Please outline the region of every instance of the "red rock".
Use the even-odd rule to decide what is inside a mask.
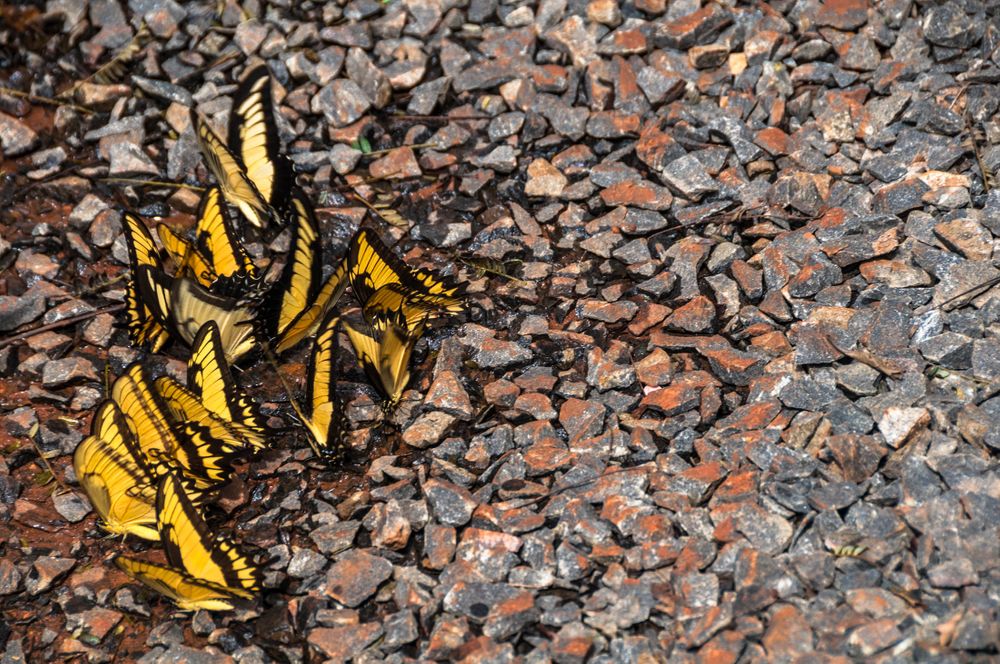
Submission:
[[[665,324],[668,329],[672,329],[695,333],[711,331],[715,317],[715,304],[705,296],[697,296],[674,311],[666,320]]]
[[[578,438],[594,436],[603,431],[606,408],[601,404],[574,398],[565,400],[559,411],[559,421],[567,433],[571,441]]]
[[[308,637],[308,641],[311,646],[319,650],[332,660],[347,661],[358,655],[383,634],[381,623],[368,623],[348,625],[330,628],[321,627],[311,630]]]
[[[487,384],[483,389],[485,399],[489,403],[508,408],[514,404],[520,390],[515,384],[505,379],[500,379]]]
[[[754,139],[755,143],[766,151],[772,156],[780,156],[788,154],[789,150],[788,144],[789,140],[789,136],[782,129],[775,127],[769,127],[757,132]]]
[[[673,197],[669,190],[665,188],[648,181],[643,180],[638,182],[632,181],[624,181],[613,185],[601,191],[602,200],[607,206],[627,205],[652,210],[667,210],[673,201]]]
[[[419,177],[422,173],[412,148],[406,147],[393,149],[383,157],[369,164],[369,172],[372,177],[387,179],[399,179]]]
[[[771,615],[767,631],[762,640],[764,646],[770,659],[777,660],[790,660],[813,652],[813,633],[808,623],[799,609],[791,605],[780,605]]]

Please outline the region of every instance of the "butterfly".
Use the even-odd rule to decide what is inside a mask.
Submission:
[[[177,275],[192,274],[200,285],[211,289],[220,278],[251,280],[256,277],[256,267],[239,240],[217,187],[212,187],[205,192],[200,204],[193,242],[189,241],[164,224],[157,225],[157,232],[164,249],[178,267]]]
[[[410,379],[409,365],[414,347],[425,327],[426,317],[417,321],[413,328],[404,319],[402,310],[376,312],[369,317],[367,331],[362,331],[344,321],[344,328],[354,348],[358,363],[368,377],[373,386],[378,390],[390,407],[397,403]]]
[[[300,191],[292,194],[289,215],[292,219],[292,240],[282,272],[258,306],[258,320],[262,329],[262,336],[271,340],[276,352],[281,353],[293,346],[314,330],[327,311],[338,301],[346,286],[346,265],[342,262],[326,281],[322,281],[322,246],[317,222],[311,205]]]
[[[169,564],[163,565],[122,556],[115,558],[116,564],[127,573],[148,586],[172,599],[183,610],[228,610],[234,608],[234,598],[251,599],[261,590],[263,574],[261,568],[239,549],[231,538],[213,535],[204,519],[188,495],[179,477],[173,473],[167,473],[161,478],[156,497],[157,528]]]
[[[342,405],[337,399],[335,387],[334,373],[336,369],[336,340],[339,318],[331,313],[321,324],[313,346],[309,366],[306,398],[308,415],[300,414],[310,436],[310,444],[317,455],[331,461],[338,459],[348,450],[344,438],[347,426]]]
[[[412,331],[426,320],[442,314],[459,314],[466,310],[461,286],[451,284],[428,271],[408,266],[402,261],[372,232],[366,229],[360,229],[352,242],[348,258],[348,278],[354,294],[369,318],[380,312],[401,311],[406,327]]]
[[[283,214],[289,201],[289,195],[295,187],[291,163],[282,153],[275,118],[270,76],[266,65],[261,64],[250,70],[244,77],[236,93],[233,108],[230,117],[227,141],[229,150],[239,158],[249,178],[263,198],[279,214]]]
[[[209,321],[214,321],[219,328],[221,344],[227,361],[234,362],[255,348],[254,323],[255,313],[252,307],[243,300],[211,292],[191,278],[182,276],[171,277],[161,270],[148,266],[140,266],[135,278],[138,286],[141,299],[160,323],[167,327],[188,345],[192,344],[202,326]]]
[[[287,203],[287,197],[295,185],[290,163],[280,152],[269,76],[266,67],[262,65],[248,73],[238,89],[230,119],[227,144],[214,131],[200,114],[194,114],[193,121],[202,152],[227,201],[236,207],[250,223],[259,228],[282,221],[280,217]]]
[[[155,526],[156,518],[154,505],[156,478],[117,404],[112,401],[106,401],[98,407],[92,422],[92,433],[77,446],[73,460],[75,475],[101,519],[104,529],[113,534],[131,534],[147,540],[159,540],[159,535]]]
[[[213,321],[208,321],[202,327],[192,343],[192,353],[188,363],[187,379],[188,387],[210,413],[230,423],[231,427],[255,448],[265,447],[265,425],[254,404],[235,382],[225,357],[218,325]]]
[[[193,421],[177,421],[163,397],[149,379],[141,362],[131,364],[112,386],[111,397],[125,415],[136,441],[148,464],[162,464],[179,467],[184,476],[192,480],[199,489],[209,489],[228,482],[233,469],[233,464],[242,454],[225,440],[215,437],[203,424]]]
[[[159,352],[170,339],[170,334],[162,322],[154,313],[140,295],[137,286],[137,273],[141,268],[162,269],[159,253],[149,231],[143,222],[135,215],[125,212],[123,216],[124,235],[128,251],[131,271],[131,279],[125,287],[126,326],[130,339],[138,346],[147,348],[152,352]]]

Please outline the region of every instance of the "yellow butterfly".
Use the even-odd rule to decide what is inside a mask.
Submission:
[[[136,345],[147,348],[152,352],[159,352],[169,340],[170,334],[140,296],[137,287],[136,274],[142,266],[151,269],[162,269],[160,258],[151,234],[143,222],[136,216],[126,212],[123,216],[124,235],[129,254],[131,278],[125,287],[126,325],[130,338]]]
[[[194,241],[189,241],[164,224],[157,225],[157,229],[162,245],[178,267],[177,274],[181,276],[190,272],[203,287],[211,288],[221,276],[252,279],[256,277],[256,267],[238,239],[217,187],[211,187],[203,196],[199,208]]]
[[[258,308],[264,336],[271,340],[276,352],[280,353],[290,348],[314,330],[327,311],[336,304],[346,286],[346,266],[342,263],[324,283],[322,279],[322,246],[317,222],[311,205],[300,190],[292,194],[289,211],[293,224],[292,242],[281,275],[268,292]]]
[[[389,406],[395,405],[399,400],[410,379],[409,365],[414,346],[423,332],[426,319],[420,319],[412,329],[405,320],[401,310],[391,312],[380,312],[371,317],[368,332],[363,332],[345,322],[344,327],[353,346],[359,365],[365,372],[373,386],[381,393]]]
[[[229,124],[228,145],[215,133],[202,116],[195,114],[194,124],[203,154],[227,201],[239,209],[247,221],[260,228],[265,227],[268,222],[279,223],[294,185],[294,178],[289,161],[281,154],[275,121],[269,74],[265,66],[261,65],[247,74],[237,91]]]
[[[230,423],[231,427],[255,448],[265,448],[265,424],[254,403],[240,389],[234,380],[225,359],[219,328],[213,320],[203,325],[192,344],[192,353],[188,363],[187,381],[188,387],[210,413]]]
[[[164,546],[168,566],[121,556],[115,559],[116,564],[127,573],[148,586],[172,599],[183,610],[228,610],[234,608],[234,598],[252,599],[261,588],[263,571],[227,537],[213,536],[207,524],[188,495],[182,482],[174,473],[168,472],[161,478],[156,497],[157,524],[161,542]]]
[[[156,478],[134,438],[121,411],[113,401],[107,401],[99,406],[92,423],[92,434],[81,442],[75,450],[73,462],[77,478],[101,519],[103,528],[113,534],[131,534],[147,540],[159,540],[154,503]]]
[[[341,458],[348,449],[344,436],[347,426],[342,407],[336,396],[334,373],[336,369],[336,339],[339,319],[331,314],[323,322],[316,337],[311,355],[308,376],[306,404],[309,414],[299,413],[310,435],[310,444],[317,455],[331,461]]]
[[[354,294],[370,319],[378,312],[391,312],[401,309],[401,305],[407,303],[402,312],[406,320],[406,327],[412,329],[424,319],[443,314],[457,314],[465,311],[465,304],[462,296],[463,286],[450,284],[428,271],[408,266],[402,261],[372,232],[361,228],[352,242],[348,260],[348,275]]]
[[[214,321],[218,325],[222,345],[227,361],[233,362],[252,350],[256,344],[254,332],[255,311],[250,305],[234,298],[212,293],[189,277],[170,277],[161,270],[146,266],[140,266],[136,279],[141,299],[160,323],[168,326],[174,334],[190,346],[205,322]]]
[[[150,465],[161,463],[179,466],[186,477],[191,479],[199,489],[213,488],[228,481],[233,469],[233,464],[242,454],[225,440],[217,438],[209,428],[199,422],[175,420],[163,398],[150,382],[141,362],[135,362],[112,385],[111,396],[125,414],[140,449]]]

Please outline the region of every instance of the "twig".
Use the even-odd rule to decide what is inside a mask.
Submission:
[[[115,183],[155,186],[162,187],[187,188],[196,191],[206,191],[205,187],[183,183],[178,183],[165,181],[136,178],[103,177],[98,181]]]
[[[918,310],[914,313],[921,314],[938,309],[942,309],[946,305],[974,293],[977,295],[987,290],[1000,283],[1000,277],[994,277],[961,292],[937,304],[924,309]]]
[[[6,87],[0,87],[0,94],[5,94],[26,99],[33,102],[43,103],[52,105],[69,107],[89,115],[97,112],[94,110],[71,103],[47,97],[27,93]]]
[[[93,318],[103,313],[113,313],[124,309],[126,305],[122,303],[63,319],[52,323],[39,326],[4,339],[0,339],[0,348],[4,348],[8,345],[44,332],[62,328],[79,322]]]
[[[403,145],[395,147],[371,151],[363,154],[366,156],[370,156],[386,154],[395,150],[405,148],[417,149],[429,147],[440,147],[439,142],[426,142],[424,143],[409,145]]]
[[[437,122],[464,121],[492,120],[492,118],[488,116],[473,115],[467,116],[426,115],[414,115],[401,114],[388,116],[390,120],[409,121],[428,121]]]
[[[75,298],[80,298],[87,295],[91,295],[104,290],[107,287],[126,280],[127,276],[124,272],[118,276],[73,294]]]
[[[969,133],[969,138],[976,161],[981,173],[984,191],[987,195],[990,191],[990,174],[988,174],[980,152],[974,128],[972,124],[971,117],[967,111],[964,115],[967,129]]]
[[[36,431],[29,436],[28,437],[42,462],[54,480],[59,485],[63,492],[69,492],[70,490],[68,486],[59,478],[43,452],[37,443],[36,438],[38,431],[36,427]]]

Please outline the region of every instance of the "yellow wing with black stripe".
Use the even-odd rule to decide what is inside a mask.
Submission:
[[[399,400],[410,379],[409,365],[413,350],[424,328],[423,318],[411,333],[400,311],[381,313],[372,319],[367,332],[359,330],[345,322],[344,327],[355,351],[359,366],[363,369],[372,384],[381,394],[389,406],[395,405]]]
[[[187,380],[189,388],[209,412],[224,420],[249,443],[256,448],[264,448],[266,428],[263,419],[251,399],[241,391],[233,378],[230,368],[226,362],[218,326],[213,320],[203,325],[192,345],[192,354],[188,364]]]
[[[73,462],[76,476],[101,520],[102,527],[112,534],[131,534],[144,539],[156,541],[159,537],[156,527],[155,500],[156,480],[130,430],[122,413],[114,401],[106,401],[97,409],[92,424],[92,434],[81,442],[75,450]]]
[[[347,286],[347,264],[346,259],[340,262],[334,271],[323,284],[310,306],[287,326],[274,345],[275,352],[279,354],[293,347],[303,339],[317,330],[320,323],[331,309],[336,305]]]
[[[228,202],[239,210],[247,221],[259,228],[263,228],[270,222],[278,223],[277,214],[262,196],[248,175],[239,159],[234,155],[201,115],[192,111],[194,125],[203,156],[214,176],[223,195]]]
[[[310,308],[315,301],[321,287],[322,271],[322,247],[317,222],[310,203],[300,191],[292,197],[289,214],[292,218],[292,240],[281,275],[268,291],[259,308],[264,333],[271,342],[280,343],[286,333]]]
[[[179,445],[174,428],[168,417],[166,408],[153,386],[147,375],[142,362],[135,362],[127,367],[121,376],[112,384],[110,396],[123,412],[140,449],[144,455],[147,465],[154,465],[163,454],[169,456]]]
[[[206,256],[216,277],[231,277],[235,275],[245,275],[251,278],[256,277],[256,267],[244,248],[237,235],[226,208],[222,203],[220,190],[215,186],[207,190],[200,203],[194,247],[202,255]]]
[[[140,296],[157,318],[165,324],[188,345],[192,344],[202,326],[209,321],[215,321],[219,328],[221,340],[227,361],[235,361],[253,349],[256,343],[254,332],[255,311],[234,298],[212,293],[188,277],[170,277],[161,270],[140,266],[137,278]]]
[[[194,247],[192,243],[168,225],[161,223],[156,226],[157,234],[165,252],[170,258],[175,266],[175,273],[179,275],[193,275],[200,284],[209,287],[216,280],[216,275],[209,259]]]
[[[187,475],[195,479],[199,487],[203,488],[228,483],[232,476],[234,463],[245,455],[244,449],[248,444],[245,439],[229,427],[228,423],[209,412],[192,392],[169,376],[161,376],[153,384],[178,428],[178,447],[172,451],[172,455]]]
[[[123,215],[123,228],[130,261],[131,277],[125,288],[126,320],[126,328],[133,343],[141,347],[146,347],[152,352],[158,352],[169,340],[170,336],[162,321],[154,313],[140,295],[137,285],[137,274],[142,267],[160,269],[162,264],[152,236],[142,220],[126,211]]]
[[[254,68],[245,75],[236,93],[230,119],[227,140],[229,151],[240,159],[249,179],[263,198],[280,216],[287,206],[294,183],[294,178],[290,162],[282,153],[276,124],[270,77],[267,67],[262,64]]]
[[[213,535],[204,519],[187,494],[179,478],[174,473],[167,473],[160,481],[156,499],[157,521],[161,539],[169,564],[175,568],[182,569],[194,578],[227,588],[231,594],[250,599],[262,587],[262,570],[227,537]]]
[[[354,294],[363,307],[368,307],[372,297],[380,290],[389,287],[405,297],[418,299],[432,312],[446,314],[461,314],[465,309],[461,286],[452,284],[428,271],[408,266],[395,255],[371,230],[360,229],[352,242],[348,261],[349,269],[348,275]]]
[[[212,611],[225,611],[234,609],[234,599],[238,594],[232,589],[221,585],[198,579],[182,570],[159,564],[124,556],[115,556],[114,561],[117,566],[130,576],[150,588],[174,601],[179,609],[186,611],[207,610]]]
[[[324,320],[314,343],[309,365],[306,402],[310,414],[302,419],[310,435],[310,443],[317,455],[331,461],[341,458],[347,450],[345,438],[346,426],[342,405],[337,398],[335,387],[337,336],[339,318],[332,314]]]

